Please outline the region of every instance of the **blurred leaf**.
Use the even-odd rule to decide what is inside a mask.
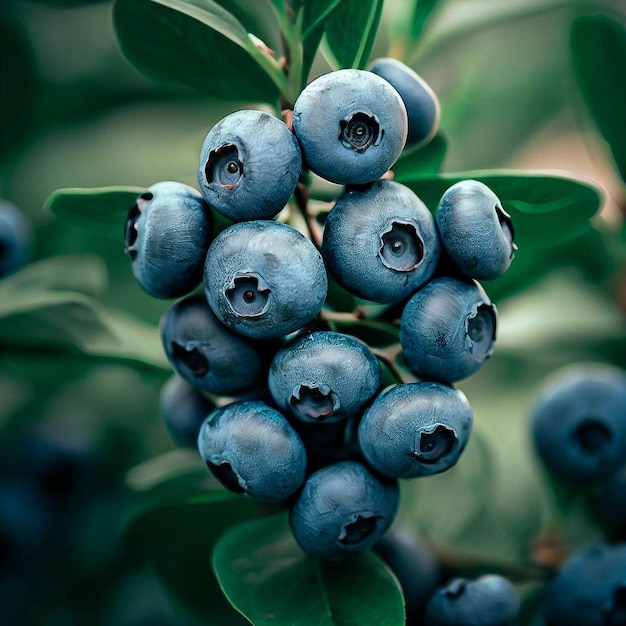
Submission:
[[[117,36],[125,56],[141,71],[155,80],[180,83],[207,93],[213,97],[249,101],[275,101],[285,83],[285,78],[277,64],[256,47],[243,25],[227,11],[211,0],[115,0],[113,17]]]
[[[211,554],[215,543],[222,533],[233,525],[257,515],[259,511],[259,504],[248,498],[221,490],[198,495],[182,496],[171,502],[161,502],[148,508],[143,508],[130,519],[127,529],[129,543],[141,546],[148,561],[171,593],[184,605],[198,613],[210,623],[238,624],[237,614],[228,611],[228,606],[219,587],[211,566]],[[228,616],[228,621],[221,621],[217,615]]]
[[[571,31],[571,46],[575,72],[586,102],[599,130],[611,147],[616,164],[623,181],[626,183],[626,83],[623,72],[626,65],[626,28],[621,24],[606,16],[597,15],[580,17],[574,21]]]
[[[362,69],[366,67],[376,35],[382,12],[383,0],[344,0],[341,4],[333,13],[326,26],[326,41],[340,68],[355,68]]]
[[[138,195],[146,189],[138,187],[107,187],[90,189],[78,188],[72,188],[60,189],[52,193],[45,202],[44,208],[51,211],[63,219],[88,228],[93,231],[115,237],[122,241],[125,221],[130,208],[135,204]]]
[[[441,168],[447,151],[447,141],[443,135],[439,133],[427,144],[423,147],[413,148],[409,147],[405,149],[398,160],[391,168],[398,180],[407,179],[413,176],[438,173]]]
[[[16,273],[5,278],[0,284],[0,295],[4,290],[13,291],[73,291],[87,296],[100,297],[106,292],[107,280],[107,272],[105,262],[97,255],[65,255],[45,259],[29,264]]]
[[[593,184],[559,173],[553,174],[499,170],[495,171],[474,171],[441,175],[436,177],[398,176],[397,180],[411,188],[423,200],[433,213],[446,189],[460,181],[470,179],[478,180],[490,187],[499,198],[505,211],[510,213],[515,232],[515,241],[520,249],[519,254],[543,254],[543,249],[553,247],[587,231],[590,227],[589,219],[601,208],[602,193]]]
[[[440,0],[415,0],[415,8],[412,20],[410,26],[410,35],[413,40],[418,40],[423,31],[425,24],[438,4]]]
[[[0,164],[4,162],[27,138],[34,124],[34,114],[39,83],[38,74],[32,49],[23,29],[20,25],[1,18],[0,23],[0,85],[2,85],[2,96],[0,100],[0,156]]]
[[[210,475],[200,458],[197,450],[185,448],[172,450],[156,457],[150,459],[135,467],[127,473],[126,483],[133,491],[145,493],[150,492],[166,484],[176,481],[177,489],[180,489],[180,478],[186,479],[184,483],[197,484],[199,478],[203,480]]]
[[[337,562],[323,562],[306,556],[297,545],[289,530],[287,515],[276,516],[241,524],[224,534],[215,547],[213,562],[216,575],[222,588],[232,604],[256,626],[268,625],[285,626],[296,623],[300,626],[336,626],[357,624],[361,626],[402,626],[405,621],[402,595],[397,582],[379,559],[369,551]]]
[[[30,291],[6,289],[2,293],[0,304],[0,343],[12,348],[40,351],[54,349],[109,360],[135,363],[169,370],[169,366],[163,353],[157,328],[138,321],[126,315],[105,310],[96,300],[75,292],[51,291]]]

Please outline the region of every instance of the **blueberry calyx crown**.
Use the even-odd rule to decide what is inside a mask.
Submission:
[[[227,461],[222,461],[221,463],[217,464],[207,461],[206,464],[209,469],[218,480],[228,489],[235,493],[242,494],[246,493],[246,488],[242,486],[240,478]]]
[[[170,345],[174,359],[181,362],[195,377],[204,377],[210,370],[209,362],[205,355],[201,352],[197,346],[192,343],[184,346],[176,342],[172,341]]]
[[[472,351],[483,352],[486,358],[491,355],[495,343],[496,323],[496,319],[493,305],[481,304],[477,309],[475,315],[467,319],[467,335],[471,342],[472,346]]]
[[[321,422],[338,411],[341,406],[340,400],[333,390],[327,384],[305,381],[293,388],[289,402],[295,412],[305,418],[313,420],[317,422]]]
[[[401,272],[408,272],[417,268],[424,258],[424,246],[422,241],[413,225],[399,221],[393,221],[389,229],[384,232],[380,237],[381,245],[379,249],[379,256],[386,267]]]
[[[218,149],[210,152],[205,169],[205,173],[208,184],[216,184],[225,189],[232,189],[240,180],[244,174],[243,162],[240,157],[238,148],[232,144],[225,144]]]
[[[142,213],[154,196],[151,192],[143,192],[137,199],[136,204],[131,207],[128,213],[124,229],[124,234],[125,252],[133,261],[137,255],[137,251],[134,245],[138,235],[138,222]]]
[[[606,626],[623,626],[626,622],[626,581],[615,588],[612,599],[608,602],[603,612],[603,621]]]
[[[380,125],[376,117],[368,115],[362,112],[357,112],[348,118],[340,121],[340,132],[338,138],[346,148],[353,149],[360,153],[364,152],[372,145],[378,145],[384,134],[384,130],[380,131]]]
[[[500,206],[496,205],[495,210],[500,226],[505,236],[511,247],[510,258],[514,258],[514,253],[518,250],[518,246],[514,243],[514,237],[515,233],[512,221],[510,217]]]
[[[604,422],[598,418],[590,416],[578,424],[571,435],[575,443],[587,454],[602,456],[607,448],[611,443],[613,439],[613,434]]]
[[[457,437],[454,430],[442,424],[436,424],[429,428],[418,432],[416,450],[412,453],[412,457],[424,464],[435,464],[452,452],[457,441]]]
[[[269,296],[271,292],[270,288],[259,274],[248,270],[236,272],[230,284],[225,288],[224,293],[229,304],[234,313],[241,317],[252,318],[262,316],[269,309]]]
[[[344,525],[338,538],[339,543],[344,545],[355,546],[364,541],[375,532],[382,517],[364,513],[355,515],[352,521]]]

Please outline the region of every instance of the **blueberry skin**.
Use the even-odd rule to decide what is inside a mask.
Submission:
[[[176,302],[166,309],[161,319],[160,329],[163,346],[170,363],[176,372],[190,383],[206,391],[221,395],[235,394],[251,388],[261,380],[264,370],[260,353],[261,345],[249,341],[232,331],[218,320],[202,295],[192,295]]]
[[[496,336],[497,310],[477,283],[467,283],[450,277],[443,277],[431,281],[409,300],[401,316],[400,339],[406,363],[413,374],[424,379],[450,383],[466,378],[476,372],[493,352]]]
[[[375,551],[391,569],[401,586],[405,602],[406,616],[406,622],[408,626],[416,626],[420,621],[425,604],[435,590],[442,576],[442,570],[435,554],[425,542],[419,541],[409,530],[394,526],[374,546]]]
[[[456,264],[467,276],[477,279],[494,279],[504,274],[510,266],[517,248],[513,241],[514,231],[510,217],[504,210],[500,201],[493,191],[483,183],[473,180],[466,180],[457,183],[449,188],[442,197],[437,208],[436,217],[442,243],[449,255]]]
[[[226,116],[210,130],[202,144],[198,174],[199,186],[206,201],[221,214],[235,222],[272,218],[282,210],[296,187],[302,169],[302,159],[299,145],[295,137],[283,122],[264,112],[253,110],[242,110]]]
[[[458,578],[453,579],[445,586],[436,591],[427,604],[424,626],[505,626],[518,616],[521,604],[517,592],[511,583],[505,578],[499,575],[485,575],[473,580]]]
[[[599,544],[577,552],[565,562],[559,573],[548,585],[544,599],[545,618],[548,626],[620,626],[626,623],[626,543],[612,545]]]
[[[344,288],[362,298],[381,303],[396,303],[407,297],[431,278],[435,271],[440,255],[440,245],[433,216],[424,204],[408,187],[392,181],[380,180],[367,187],[348,190],[338,200],[328,215],[324,228],[322,252],[328,270]]]
[[[290,526],[297,544],[310,556],[325,559],[335,558],[348,553],[360,552],[373,546],[393,523],[399,503],[399,489],[396,481],[384,482],[374,476],[363,464],[352,461],[344,461],[319,469],[309,477],[290,512]]]
[[[180,447],[196,448],[200,427],[210,412],[215,409],[215,405],[195,387],[178,375],[173,375],[163,386],[160,396],[160,407],[166,428],[173,441]]]
[[[309,240],[293,228],[278,222],[252,221],[232,225],[220,233],[210,247],[206,259],[204,282],[208,302],[217,317],[230,328],[243,335],[255,338],[270,338],[288,334],[307,324],[320,312],[325,300],[328,284],[322,257]]]
[[[210,209],[196,190],[181,183],[168,181],[154,184],[138,197],[136,204],[129,211],[124,230],[125,251],[131,260],[133,274],[145,291],[155,297],[165,299],[179,297],[193,290],[201,280],[204,260],[211,238],[212,224]]]
[[[408,129],[406,109],[399,94],[386,80],[368,71],[353,69],[343,69],[326,74],[311,82],[301,93],[294,105],[293,128],[302,149],[305,163],[313,172],[330,181],[341,184],[362,184],[374,181],[387,171],[399,157],[405,145]]]
[[[33,235],[31,226],[25,215],[15,205],[0,199],[0,278],[5,276],[19,269],[28,261],[31,251]]]
[[[366,345],[357,339],[337,332],[318,331],[302,336],[278,352],[270,366],[269,377],[269,386],[272,396],[279,407],[291,413],[297,418],[306,422],[337,422],[356,414],[377,391],[381,381],[381,370],[379,362]]]
[[[465,395],[460,391],[439,383],[421,382],[398,385],[381,393],[366,411],[359,425],[358,437],[362,452],[370,465],[384,475],[396,478],[412,478],[440,473],[456,464],[470,437],[473,420],[473,413]]]
[[[212,412],[202,425],[198,438],[198,449],[203,460],[218,480],[227,488],[236,493],[243,493],[262,501],[281,501],[293,495],[304,482],[306,474],[307,455],[302,441],[282,414],[262,402],[254,401],[233,402]]]
[[[401,97],[406,107],[408,120],[408,129],[407,144],[425,144],[433,138],[439,128],[440,116],[440,106],[438,98],[427,82],[405,64],[395,58],[379,58],[369,67],[370,71],[380,76],[386,80],[394,87]]]
[[[622,541],[626,540],[626,465],[622,465],[619,469],[612,474],[608,479],[601,482],[591,495],[590,500],[590,512],[606,531],[610,538]]]
[[[574,365],[558,371],[546,381],[533,407],[531,418],[532,439],[538,456],[551,474],[565,481],[589,483],[609,478],[623,462],[626,455],[626,373],[615,367],[598,363]]]

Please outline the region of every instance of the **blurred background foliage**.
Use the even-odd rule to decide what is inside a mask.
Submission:
[[[199,149],[206,132],[220,118],[251,103],[212,98],[189,87],[146,79],[124,58],[114,33],[111,2],[79,0],[4,0],[0,5],[0,195],[25,210],[36,227],[36,245],[31,266],[0,284],[0,498],[10,497],[11,476],[45,487],[41,519],[51,520],[42,545],[30,545],[36,561],[28,576],[0,580],[0,597],[19,624],[113,624],[195,624],[195,617],[169,601],[134,543],[125,544],[119,527],[138,491],[150,491],[163,471],[173,491],[179,476],[205,481],[200,460],[175,452],[160,419],[158,393],[170,371],[160,347],[156,325],[166,305],[144,293],[135,281],[123,249],[122,227],[99,230],[55,215],[43,205],[58,188],[122,186],[143,188],[163,179],[195,184]],[[507,567],[527,559],[532,542],[552,521],[557,507],[530,449],[527,417],[543,377],[558,366],[578,360],[602,360],[626,366],[624,310],[626,306],[625,246],[622,225],[626,205],[623,65],[601,51],[611,33],[585,33],[580,16],[607,15],[624,24],[626,4],[619,0],[386,0],[371,57],[391,55],[403,59],[432,85],[442,104],[441,130],[448,146],[442,172],[502,169],[561,170],[590,181],[603,190],[602,208],[589,227],[556,245],[568,216],[549,224],[555,231],[540,233],[547,245],[521,247],[509,284],[486,286],[501,314],[496,354],[478,374],[461,385],[474,409],[477,430],[460,464],[445,474],[405,485],[400,520],[441,549]],[[570,546],[583,546],[601,533],[570,501],[563,532]],[[245,24],[261,21],[260,32],[271,30],[269,1],[229,0],[225,3]],[[312,77],[329,70],[325,55],[314,57]],[[155,37],[151,29],[137,23],[136,39]],[[232,613],[214,613],[215,623],[236,623]],[[167,518],[163,528],[176,531]]]

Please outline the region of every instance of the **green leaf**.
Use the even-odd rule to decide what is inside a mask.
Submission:
[[[623,71],[626,66],[626,28],[618,22],[606,16],[597,15],[580,17],[574,21],[571,31],[571,46],[575,72],[585,100],[599,130],[611,147],[614,159],[623,181],[626,181],[626,82]]]
[[[493,190],[502,202],[502,206],[511,216],[515,232],[515,241],[519,247],[519,254],[542,254],[543,250],[556,246],[588,231],[590,227],[590,218],[597,213],[601,205],[602,195],[598,188],[588,182],[564,175],[499,170],[495,171],[474,171],[442,175],[436,177],[398,176],[397,180],[411,188],[427,205],[434,212],[444,192],[452,185],[462,180],[472,179],[481,181]]]
[[[45,202],[44,208],[53,212],[58,217],[102,234],[113,236],[122,241],[124,226],[128,212],[135,203],[138,195],[146,190],[142,187],[106,187],[104,188],[70,188],[60,189],[52,193]]]
[[[138,69],[155,80],[177,82],[204,92],[214,97],[248,101],[275,101],[286,84],[285,78],[276,61],[257,48],[242,23],[212,0],[116,0],[113,15],[118,40],[125,55]]]
[[[413,18],[410,24],[410,35],[413,40],[419,39],[424,29],[425,24],[438,4],[440,0],[415,0],[415,6]]]
[[[75,292],[55,291],[30,291],[6,288],[2,292],[0,302],[0,345],[13,349],[17,347],[29,351],[56,350],[117,362],[132,362],[138,365],[170,370],[162,349],[158,329],[121,313],[114,313],[103,308],[96,300]]]
[[[303,69],[302,76],[302,88],[306,85],[308,76],[317,51],[324,34],[326,23],[334,10],[345,0],[307,0],[302,8],[303,12],[302,23]]]
[[[376,35],[382,12],[383,0],[346,0],[334,11],[326,27],[326,41],[331,52],[340,68],[357,68],[362,69],[366,67]]]
[[[107,273],[106,266],[102,258],[96,255],[64,255],[44,259],[26,266],[16,273],[5,278],[0,283],[0,294],[6,291],[60,291],[71,291],[97,298],[102,296],[106,290],[107,282]]]
[[[441,168],[447,152],[447,141],[443,135],[439,133],[427,144],[423,147],[411,148],[406,148],[392,168],[397,179],[407,179],[414,176],[437,173]]]
[[[256,626],[289,626],[296,623],[300,626],[402,626],[405,622],[403,599],[397,582],[380,560],[369,551],[338,562],[324,562],[305,556],[295,542],[289,530],[286,513],[281,515],[242,524],[225,533],[215,546],[213,561],[215,573],[224,592],[234,607]]]
[[[240,624],[238,616],[229,608],[218,585],[211,566],[211,554],[214,544],[222,533],[233,525],[259,514],[259,505],[251,499],[220,490],[201,494],[180,496],[176,500],[161,502],[139,510],[128,522],[127,535],[129,542],[142,548],[148,561],[173,596],[184,605],[214,624]]]

